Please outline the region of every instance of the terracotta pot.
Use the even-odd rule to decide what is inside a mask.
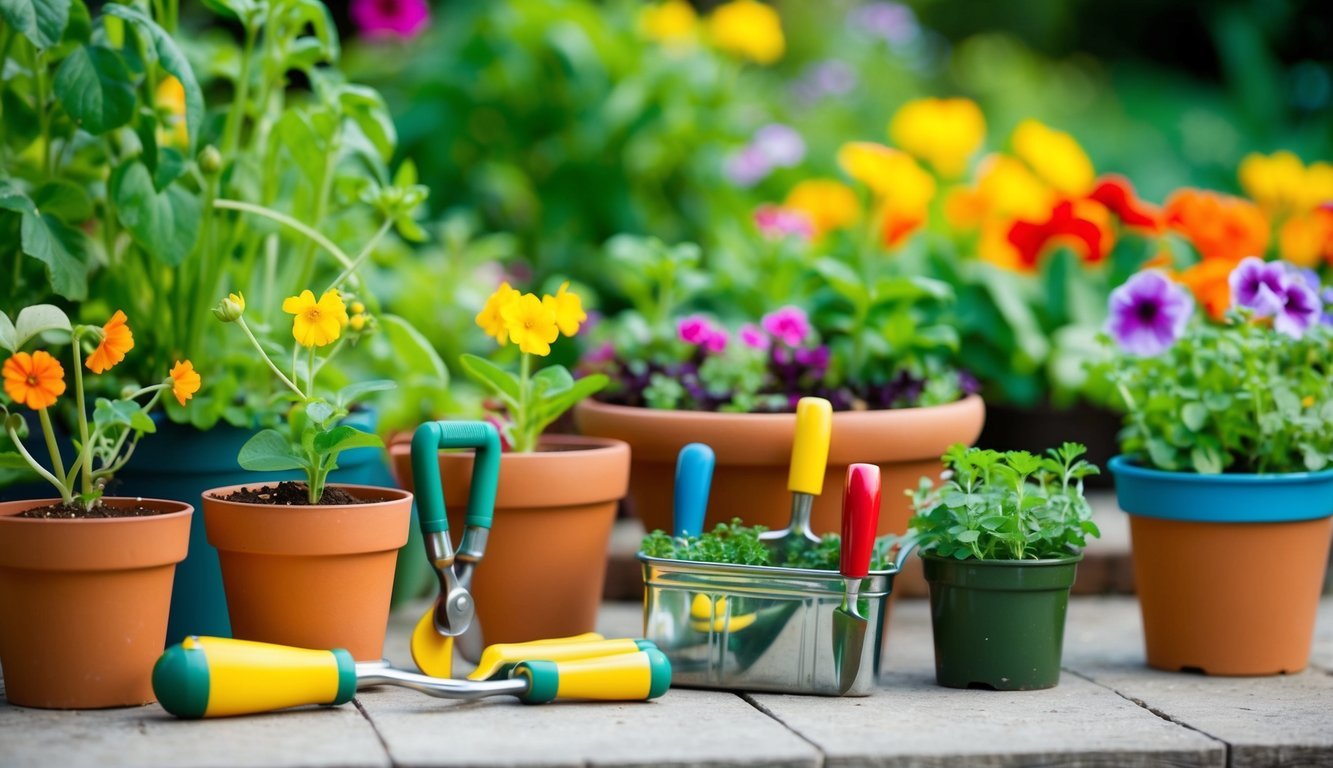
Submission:
[[[1148,469],[1118,456],[1110,462],[1121,508],[1131,515],[1131,544],[1135,580],[1143,617],[1147,661],[1150,666],[1171,671],[1187,670],[1216,675],[1266,675],[1298,672],[1308,664],[1316,615],[1333,533],[1333,471],[1263,475],[1204,475]]]
[[[339,484],[338,488],[368,502],[344,505],[282,506],[226,501],[222,498],[243,487],[239,485],[214,489],[203,493],[204,520],[209,541],[218,551],[234,637],[306,648],[346,648],[359,662],[382,659],[397,552],[407,542],[413,495],[397,489]]]
[[[571,635],[594,630],[601,600],[608,547],[618,501],[627,493],[630,463],[630,446],[616,440],[556,435],[542,437],[538,453],[502,454],[494,517],[486,551],[474,574],[473,592],[485,644],[518,642]],[[463,451],[440,453],[441,478],[451,535],[456,544],[461,536],[472,473],[473,453]],[[413,486],[409,444],[401,443],[389,446],[397,475],[410,490]]]
[[[711,445],[717,457],[705,527],[739,517],[749,524],[762,524],[774,530],[788,525],[791,504],[787,478],[795,421],[795,414],[741,414],[659,410],[603,404],[589,399],[575,407],[575,420],[582,433],[628,441],[634,454],[629,487],[633,509],[647,530],[671,530],[674,471],[678,451],[690,441]],[[880,466],[883,486],[878,535],[905,532],[913,510],[904,492],[916,488],[922,476],[936,477],[942,472],[940,457],[952,443],[973,444],[982,430],[986,408],[978,395],[954,403],[932,407],[834,413],[830,448],[824,488],[813,507],[812,527],[818,534],[840,531],[842,486],[848,465],[861,461]],[[924,594],[926,590],[919,563],[914,558],[895,581],[894,593]]]
[[[150,499],[104,498],[103,503],[114,505],[140,505],[165,512],[157,516],[77,520],[16,519],[24,510],[60,502],[56,499],[0,503],[0,662],[4,668],[4,688],[10,704],[47,708],[96,708],[138,705],[154,702],[150,672],[164,645],[175,565],[186,557],[193,507],[184,503]]]

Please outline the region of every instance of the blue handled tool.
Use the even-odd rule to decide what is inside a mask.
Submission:
[[[715,455],[710,446],[702,443],[691,443],[684,446],[678,455],[675,478],[673,518],[673,536],[680,540],[702,534],[715,463]]]

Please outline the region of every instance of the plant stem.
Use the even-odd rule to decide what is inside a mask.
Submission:
[[[73,375],[75,383],[76,410],[81,442],[79,459],[82,466],[81,486],[85,497],[90,497],[93,491],[92,464],[93,455],[86,411],[82,368],[80,335],[77,330],[73,335],[72,343],[74,363]],[[85,498],[85,509],[90,509],[92,505],[88,498]]]
[[[35,101],[34,106],[37,111],[40,132],[43,140],[42,153],[42,168],[45,175],[49,176],[51,172],[50,131],[50,118],[51,110],[47,108],[48,94],[48,84],[46,78],[45,54],[34,46],[31,60],[32,64],[34,93]]]
[[[313,398],[314,392],[315,370],[316,348],[313,344],[309,347],[308,366],[307,390]]]
[[[38,411],[40,421],[47,448],[51,458],[53,472],[56,476],[65,477],[65,470],[48,412],[48,409],[43,408]]]
[[[329,286],[329,290],[337,288],[357,271],[372,253],[374,249],[387,233],[394,222],[386,219],[380,227],[362,249],[335,279]]]
[[[311,225],[312,229],[318,229],[322,224],[327,212],[339,147],[340,130],[336,130],[326,154],[316,198]],[[312,280],[314,271],[314,242],[308,240],[302,251],[302,266],[298,286],[305,286]],[[334,287],[342,280],[340,275],[340,280],[335,281]]]
[[[352,259],[339,247],[323,235],[296,219],[292,217],[265,207],[227,198],[214,200],[213,207],[218,208],[241,211],[254,214],[277,222],[295,230],[314,241],[328,252],[345,267],[352,266]]]
[[[21,441],[15,429],[7,425],[6,430],[11,441],[32,469],[58,489],[61,495],[62,502],[67,504],[71,502],[72,495],[67,486],[55,477],[33,458]]]
[[[520,453],[531,452],[535,447],[535,435],[531,435],[531,426],[529,422],[529,413],[531,409],[531,354],[525,352],[521,354],[520,373],[520,396],[518,412],[515,416],[515,440],[514,451]]]
[[[270,369],[283,383],[303,400],[307,399],[305,393],[275,365],[249,327],[243,317],[238,317],[236,321]]]
[[[247,107],[248,94],[252,57],[255,43],[256,29],[252,24],[246,22],[239,75],[236,84],[234,100],[225,121],[221,142],[221,152],[225,161],[233,158],[239,139],[240,124]]]

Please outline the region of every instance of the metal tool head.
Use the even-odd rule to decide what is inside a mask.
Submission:
[[[854,464],[849,467],[845,481],[839,570],[845,581],[845,595],[842,605],[833,614],[833,643],[840,693],[845,694],[855,686],[862,667],[862,660],[869,621],[868,616],[860,608],[858,597],[862,580],[868,576],[881,499],[880,471],[878,466],[869,464]]]
[[[786,554],[783,548],[806,549],[811,543],[818,544],[821,538],[811,530],[811,515],[814,498],[822,492],[831,436],[832,420],[831,404],[823,398],[805,397],[798,401],[788,486],[793,495],[790,522],[786,528],[763,533],[760,537],[778,555]]]

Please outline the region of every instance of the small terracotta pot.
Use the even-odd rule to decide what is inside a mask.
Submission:
[[[1316,473],[1209,475],[1155,470],[1116,456],[1110,463],[1121,508],[1130,514],[1131,547],[1136,587],[1143,616],[1147,662],[1150,666],[1171,671],[1188,670],[1214,675],[1267,675],[1298,672],[1308,665],[1320,595],[1333,532],[1333,469]]]
[[[175,565],[186,557],[193,507],[180,502],[147,499],[104,498],[104,505],[139,505],[164,512],[156,516],[76,520],[19,519],[14,516],[28,509],[59,503],[58,499],[0,503],[0,662],[4,668],[4,687],[9,702],[19,706],[72,709],[141,705],[155,701],[150,672],[164,645]]]
[[[502,454],[494,515],[485,555],[475,570],[472,591],[485,644],[507,643],[573,635],[594,630],[601,600],[609,541],[618,502],[627,492],[631,449],[622,441],[558,435],[542,437],[538,452]],[[452,539],[457,542],[462,533],[473,463],[472,452],[441,452],[441,479]],[[414,489],[409,444],[401,443],[389,446],[398,478],[410,489]]]
[[[336,485],[366,503],[341,505],[284,506],[224,501],[224,497],[244,486],[236,485],[206,491],[203,495],[204,520],[209,541],[218,551],[234,637],[306,648],[345,648],[359,661],[382,659],[397,552],[407,541],[412,509],[412,494],[396,489],[368,486]]]

